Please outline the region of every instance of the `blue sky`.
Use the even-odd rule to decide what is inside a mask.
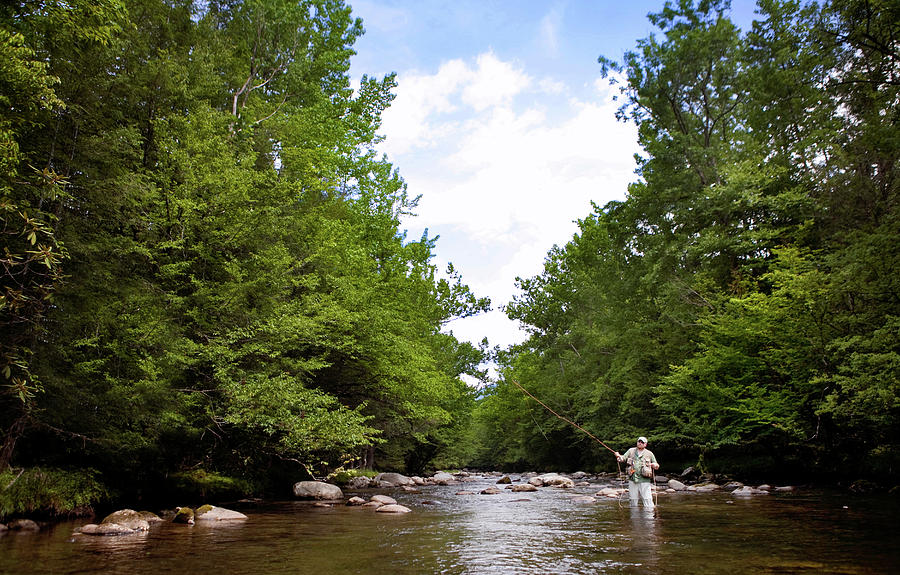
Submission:
[[[459,339],[477,342],[487,336],[491,344],[504,347],[523,340],[527,335],[498,309],[516,295],[515,278],[539,275],[548,249],[568,242],[577,230],[575,221],[591,213],[591,201],[600,204],[624,198],[628,184],[636,179],[633,155],[638,152],[635,126],[615,121],[614,91],[600,76],[599,55],[619,60],[637,41],[654,31],[645,14],[661,9],[663,1],[572,0],[568,1],[456,0],[350,0],[355,15],[362,18],[367,32],[357,43],[351,73],[357,79],[363,74],[379,77],[392,72],[398,73],[397,99],[384,115],[382,148],[407,183],[410,196],[422,195],[416,216],[403,222],[412,239],[428,228],[430,236],[439,235],[436,262],[442,269],[451,261],[477,296],[490,296],[495,311],[477,317],[456,321],[447,326]],[[733,18],[744,28],[753,19],[753,2],[733,0]]]

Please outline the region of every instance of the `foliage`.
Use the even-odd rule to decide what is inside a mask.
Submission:
[[[729,2],[679,0],[648,16],[661,33],[641,40],[620,64],[603,57],[599,62],[614,83],[622,77],[620,119],[636,122],[644,153],[638,159],[640,179],[630,186],[625,200],[595,207],[570,243],[550,251],[540,276],[519,279],[520,294],[506,307],[507,314],[530,330],[530,339],[500,355],[502,381],[490,388],[478,408],[483,458],[505,464],[577,468],[607,458],[561,421],[517,395],[507,380],[518,380],[562,414],[581,423],[595,435],[625,447],[640,433],[675,460],[691,456],[718,470],[724,461],[745,472],[790,467],[795,474],[818,472],[845,478],[861,472],[886,483],[896,476],[898,393],[897,207],[900,154],[897,125],[898,15],[896,3],[838,0],[820,5],[789,0],[761,0],[751,29],[742,33],[728,18]],[[859,467],[858,456],[865,455],[873,464]]]
[[[219,501],[247,496],[255,491],[252,484],[248,481],[201,469],[192,469],[174,473],[170,479],[171,490],[169,495],[185,498],[194,501]]]
[[[354,477],[362,477],[373,478],[379,473],[374,470],[362,469],[346,469],[341,466],[330,473],[325,479],[327,482],[342,486],[348,484]]]
[[[107,501],[109,497],[107,489],[99,480],[97,471],[92,469],[82,469],[66,470],[62,469],[34,467],[18,469],[8,468],[0,474],[0,519],[24,515],[35,515],[49,517],[92,513],[92,507]]]
[[[437,238],[406,239],[399,220],[416,206],[397,170],[375,152],[382,111],[391,103],[395,77],[365,78],[355,90],[346,71],[362,26],[344,3],[333,0],[157,1],[20,3],[0,11],[5,37],[17,58],[0,70],[20,108],[4,108],[0,129],[16,146],[2,159],[12,181],[35,180],[27,186],[3,188],[3,239],[16,266],[23,260],[18,253],[35,252],[30,274],[42,289],[20,337],[4,329],[0,345],[32,372],[24,408],[0,416],[7,430],[7,460],[21,464],[90,465],[127,496],[147,495],[175,476],[185,489],[246,491],[273,487],[270,481],[288,476],[321,476],[350,460],[373,464],[371,453],[402,466],[423,443],[433,446],[434,457],[461,438],[472,400],[459,377],[481,362],[482,352],[440,331],[449,319],[485,311],[490,302],[474,296],[452,267],[441,277],[432,262]],[[12,391],[2,398],[9,406],[19,399]],[[48,261],[54,276],[37,275]],[[38,193],[40,182],[54,187]]]

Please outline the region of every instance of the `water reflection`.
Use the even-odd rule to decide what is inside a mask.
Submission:
[[[631,548],[625,551],[629,558],[636,566],[649,568],[651,572],[657,572],[660,564],[659,554],[662,541],[658,528],[657,510],[640,507],[632,507],[627,510],[629,515],[632,543]]]

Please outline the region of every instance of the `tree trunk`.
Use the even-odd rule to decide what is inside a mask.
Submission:
[[[363,455],[362,468],[370,470],[374,468],[374,454],[375,450],[374,446],[369,446],[365,451]]]
[[[21,437],[25,429],[27,421],[27,414],[21,414],[10,426],[4,435],[2,446],[0,446],[0,473],[6,470],[9,466],[11,462],[17,440]]]

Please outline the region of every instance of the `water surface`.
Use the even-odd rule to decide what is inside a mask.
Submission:
[[[60,574],[102,573],[137,575],[168,573],[262,574],[592,574],[823,573],[846,574],[900,573],[900,554],[896,526],[897,498],[860,496],[805,490],[791,493],[741,497],[724,494],[661,494],[656,512],[628,508],[627,502],[599,498],[592,502],[578,501],[574,496],[595,494],[601,483],[569,490],[546,488],[534,493],[477,494],[494,483],[495,478],[481,478],[477,482],[451,486],[425,486],[417,493],[387,490],[356,492],[363,497],[385,492],[414,511],[404,515],[391,515],[340,505],[324,508],[297,501],[271,502],[243,510],[250,519],[223,526],[156,524],[146,534],[111,537],[73,536],[73,530],[89,520],[62,522],[37,534],[11,533],[0,536],[0,574]],[[459,490],[475,491],[473,495],[456,495]]]

